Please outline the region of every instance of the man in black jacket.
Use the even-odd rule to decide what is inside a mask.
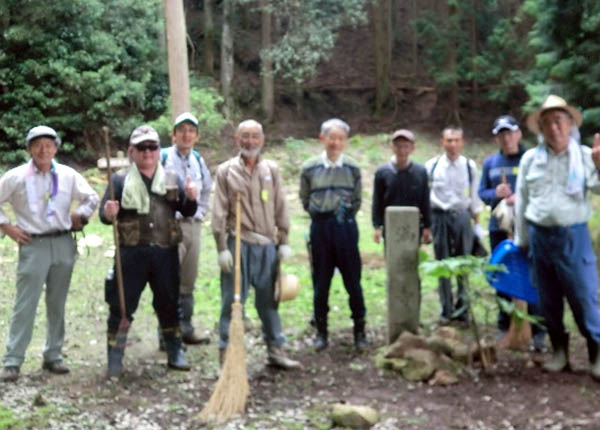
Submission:
[[[415,136],[410,130],[400,129],[393,132],[391,147],[393,155],[390,161],[383,165],[379,166],[375,173],[374,187],[372,205],[372,220],[374,228],[374,242],[379,243],[384,233],[384,223],[385,209],[389,206],[413,206],[418,208],[420,213],[420,219],[421,241],[428,244],[431,240],[430,229],[431,224],[430,193],[426,169],[421,165],[410,160],[410,154],[415,150]]]

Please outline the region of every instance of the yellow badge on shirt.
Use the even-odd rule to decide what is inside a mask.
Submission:
[[[266,189],[262,189],[260,194],[262,202],[267,202],[269,197],[269,191]]]

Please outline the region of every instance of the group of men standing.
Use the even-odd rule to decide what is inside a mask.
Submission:
[[[539,110],[528,116],[528,127],[539,136],[539,146],[526,152],[520,144],[521,130],[513,116],[498,117],[492,130],[501,151],[485,159],[481,180],[475,163],[461,154],[464,143],[462,128],[450,126],[441,131],[442,154],[421,165],[409,159],[416,146],[414,133],[403,128],[392,133],[392,160],[376,169],[371,213],[376,243],[385,237],[384,213],[387,206],[416,206],[420,214],[420,242],[432,242],[437,259],[473,253],[478,234],[477,227],[483,201],[493,207],[502,200],[516,211],[515,243],[528,251],[540,297],[540,309],[552,343],[553,357],[544,367],[551,372],[568,368],[568,338],[563,323],[563,297],[567,298],[580,331],[587,340],[593,376],[600,378],[600,315],[597,302],[598,278],[587,223],[591,212],[586,191],[600,192],[600,135],[596,135],[593,150],[579,144],[580,112],[558,97],[550,96]],[[186,112],[174,121],[171,147],[161,150],[158,132],[146,125],[136,128],[130,136],[128,151],[132,166],[112,176],[113,196],[107,189],[100,205],[100,221],[116,226],[119,239],[125,310],[122,316],[118,283],[110,276],[105,283],[105,298],[110,307],[107,328],[108,377],[122,374],[125,343],[120,323],[124,315],[131,323],[143,289],[149,283],[159,324],[160,347],[166,350],[168,368],[189,371],[182,344],[208,343],[208,338],[195,332],[192,321],[202,222],[208,211],[212,180],[203,158],[193,149],[198,139],[198,119]],[[53,160],[61,142],[54,129],[40,125],[30,130],[25,141],[32,160],[6,173],[0,180],[0,204],[11,203],[17,222],[13,226],[0,208],[0,230],[18,244],[17,290],[0,381],[16,381],[31,337],[36,307],[45,284],[48,322],[43,368],[54,373],[68,373],[61,354],[64,335],[64,308],[77,248],[70,232],[81,230],[99,203],[98,196],[77,172]],[[282,348],[285,341],[273,291],[280,263],[293,255],[288,240],[290,221],[281,174],[276,163],[261,157],[265,139],[261,124],[251,119],[240,123],[234,136],[240,152],[216,169],[211,224],[221,271],[221,310],[219,320],[219,358],[222,363],[226,349],[234,294],[233,260],[237,195],[241,201],[241,300],[245,302],[251,285],[255,288],[255,305],[261,321],[269,364],[284,369],[299,369],[302,364],[288,357]],[[340,270],[349,299],[355,346],[360,352],[368,347],[365,325],[366,308],[361,283],[361,264],[356,216],[361,204],[362,185],[359,165],[344,152],[351,129],[343,120],[333,119],[323,122],[319,136],[325,150],[303,164],[300,179],[300,199],[311,220],[310,232],[314,292],[315,350],[328,348],[328,295],[335,268]],[[450,279],[440,279],[441,321],[468,320],[467,301],[460,277],[456,296],[452,294]],[[491,249],[514,232],[500,229],[494,216],[489,223]],[[544,328],[537,327],[535,348],[543,348]],[[507,330],[507,316],[500,314],[498,324],[501,334]],[[72,201],[80,203],[71,213]]]

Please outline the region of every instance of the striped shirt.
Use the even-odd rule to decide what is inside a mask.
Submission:
[[[345,210],[348,216],[354,216],[359,210],[361,203],[361,194],[362,190],[360,169],[356,161],[349,157],[343,155],[334,163],[327,159],[325,152],[319,156],[314,157],[305,162],[302,168],[300,183],[300,198],[304,208],[310,215],[325,214],[337,214],[340,209]]]

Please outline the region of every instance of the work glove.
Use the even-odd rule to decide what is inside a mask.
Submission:
[[[233,258],[231,252],[227,249],[228,250],[221,251],[218,256],[218,263],[222,271],[226,273],[231,273],[231,272],[233,268]]]
[[[278,258],[280,262],[282,262],[288,260],[293,255],[293,251],[289,245],[283,244],[284,245],[279,245],[277,255],[278,253]]]

